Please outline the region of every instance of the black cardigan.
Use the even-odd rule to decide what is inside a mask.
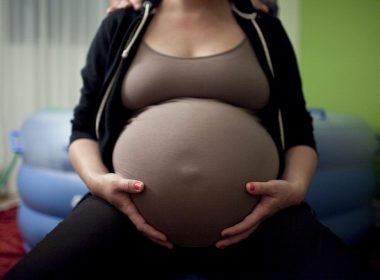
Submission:
[[[92,42],[88,52],[85,66],[81,72],[83,83],[79,104],[75,107],[72,122],[72,133],[70,139],[70,143],[80,138],[88,138],[98,141],[102,159],[109,171],[113,172],[112,155],[114,145],[126,122],[134,114],[123,106],[121,100],[121,84],[124,76],[137,50],[147,26],[154,15],[150,13],[145,25],[131,48],[127,58],[120,59],[125,46],[131,39],[143,16],[143,11],[137,13],[131,9],[113,12],[103,20]],[[279,177],[283,169],[284,152],[291,147],[298,145],[306,145],[316,149],[311,116],[306,108],[298,67],[294,51],[289,39],[280,21],[276,18],[256,11],[251,5],[243,4],[250,1],[235,1],[236,9],[240,12],[234,12],[236,20],[246,34],[256,53],[260,63],[269,81],[271,94],[268,105],[259,113],[264,126],[272,136],[279,152],[281,165]],[[98,136],[96,130],[96,119],[100,104],[114,76],[114,82],[100,118]],[[265,49],[258,33],[251,22],[253,17],[260,28],[265,39],[270,56],[274,74],[272,74],[268,60],[265,55]],[[280,122],[278,116],[279,109],[283,120]],[[281,129],[283,133],[283,140],[281,140]]]

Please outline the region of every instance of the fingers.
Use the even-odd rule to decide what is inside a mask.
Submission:
[[[130,2],[132,6],[135,10],[139,10],[141,8],[142,4],[142,0],[132,0],[128,1]]]
[[[126,191],[132,193],[137,193],[141,192],[144,188],[144,184],[140,181],[132,180],[127,180],[126,185],[127,186]]]
[[[269,10],[268,6],[261,2],[261,0],[252,0],[252,2],[256,9],[257,9],[263,12],[268,13],[269,11]]]
[[[148,224],[142,216],[138,211],[135,205],[131,200],[128,194],[126,194],[123,199],[123,203],[118,207],[120,211],[127,215],[133,224],[136,226],[137,230],[156,243],[169,249],[173,248],[173,244],[168,241],[165,235]],[[129,180],[131,182],[135,182],[137,181]]]
[[[108,173],[97,177],[97,184],[101,186],[101,191],[99,196],[102,197],[113,205],[128,217],[138,230],[151,240],[171,250],[173,246],[167,239],[165,235],[148,224],[140,213],[131,199],[130,194],[135,193],[141,193],[144,189],[144,183],[138,180],[123,178],[120,174],[112,173]]]
[[[261,206],[259,203],[250,215],[249,215],[241,222],[229,228],[223,230],[221,234],[222,235],[222,239],[216,243],[216,247],[222,249],[233,244],[237,243],[242,240],[246,238],[257,229],[261,222],[270,216],[267,211],[266,207]]]
[[[234,244],[248,237],[259,225],[263,221],[272,215],[275,211],[273,207],[274,198],[277,192],[278,181],[269,181],[267,182],[250,182],[246,184],[246,189],[250,194],[260,196],[260,201],[249,215],[244,218],[241,222],[231,227],[224,229],[221,234],[223,239],[217,242],[216,246],[219,248],[223,248],[230,245]]]
[[[132,6],[131,1],[125,0],[120,0],[117,6],[115,7],[118,9],[124,9],[128,8]]]
[[[119,7],[121,2],[125,2],[126,1],[114,0],[109,0],[110,5],[106,11],[107,14],[111,13],[118,9]]]
[[[152,239],[157,240],[164,242],[168,241],[167,240],[166,236],[162,233],[157,230],[147,223],[146,222],[141,215],[136,212],[136,214],[129,215],[130,220],[134,223],[137,229],[145,235]]]
[[[140,215],[134,205],[135,204],[130,204],[132,205],[127,206],[126,213],[129,217],[132,222],[136,227],[138,231],[139,231],[154,242],[169,249],[173,249],[173,244],[167,240],[167,238],[164,234],[157,230],[147,223],[146,222],[144,218]]]
[[[121,178],[117,183],[117,190],[129,193],[139,193],[143,191],[145,186],[143,182],[136,180],[125,179]]]
[[[222,231],[221,235],[225,238],[239,234],[244,233],[242,232],[250,231],[252,228],[257,226],[263,220],[268,216],[269,216],[267,208],[260,203],[259,203],[253,211],[249,215],[245,217],[243,221],[231,227],[227,228]]]
[[[221,240],[216,243],[216,247],[220,249],[224,249],[226,247],[237,243],[244,239],[246,239],[257,227],[258,226],[251,228],[247,231],[242,232],[242,233],[231,236],[232,237],[225,238]]]
[[[253,195],[268,195],[270,196],[276,193],[278,182],[276,181],[269,181],[267,182],[250,182],[246,184],[246,188],[249,193]]]
[[[127,9],[132,8],[137,11],[137,10],[141,9],[142,4],[142,0],[118,0],[120,1],[115,0],[110,2],[113,4],[107,9],[107,13],[111,13],[116,10],[119,9]]]
[[[172,249],[173,248],[173,244],[167,241],[158,240],[156,239],[150,238],[151,240],[157,244],[162,246],[168,249]]]

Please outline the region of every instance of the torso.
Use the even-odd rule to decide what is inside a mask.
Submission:
[[[147,222],[166,234],[174,243],[186,246],[207,246],[219,239],[221,230],[238,222],[251,211],[257,200],[245,192],[245,184],[250,181],[265,181],[276,178],[278,174],[279,160],[275,144],[255,113],[267,104],[269,97],[269,85],[250,44],[239,32],[227,40],[210,37],[209,42],[200,43],[198,47],[189,47],[183,42],[177,47],[154,39],[154,33],[151,28],[151,34],[145,37],[124,79],[121,93],[124,106],[135,111],[137,115],[129,120],[116,143],[113,154],[113,162],[115,171],[125,177],[143,181],[147,185],[143,193],[133,197],[135,203]]]

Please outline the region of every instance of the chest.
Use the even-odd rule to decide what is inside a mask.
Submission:
[[[162,53],[173,56],[184,57],[195,57],[212,55],[230,49],[238,44],[245,36],[239,25],[235,22],[233,18],[221,19],[211,17],[193,18],[195,17],[182,18],[175,16],[168,16],[164,18],[158,16],[153,19],[146,32],[143,40],[154,49]]]
[[[140,109],[172,99],[189,97],[215,99],[242,107],[257,111],[264,107],[268,101],[269,95],[269,84],[253,50],[246,38],[237,45],[227,51],[213,55],[200,57],[186,58],[166,55],[153,50],[144,42],[140,46],[138,51],[124,79],[122,89],[122,99],[125,107],[133,110]]]

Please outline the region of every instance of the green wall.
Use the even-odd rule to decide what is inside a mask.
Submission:
[[[376,132],[380,134],[380,0],[300,0],[300,49],[299,60],[305,95],[308,107],[322,107],[331,112],[353,113],[367,121]]]

